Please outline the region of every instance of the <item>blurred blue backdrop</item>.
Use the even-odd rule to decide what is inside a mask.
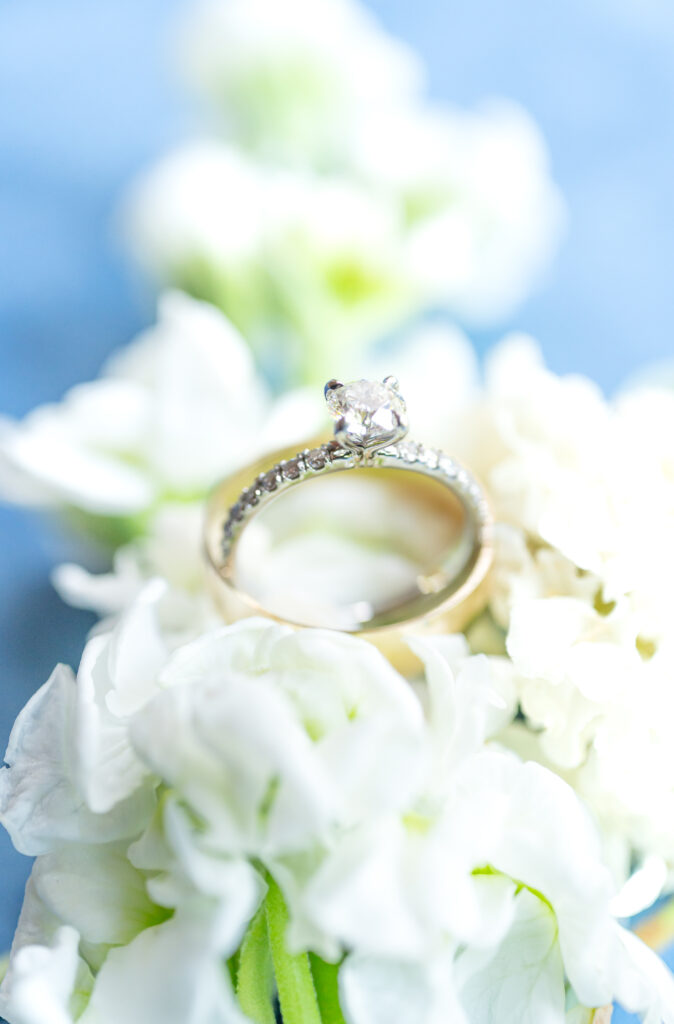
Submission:
[[[669,0],[571,0],[554,6],[533,0],[473,0],[469,4],[451,0],[369,0],[386,25],[418,48],[429,64],[434,95],[466,104],[500,93],[521,101],[535,116],[548,140],[555,173],[568,202],[570,229],[551,275],[511,323],[538,335],[553,369],[586,371],[609,390],[646,361],[670,358],[674,265],[674,8]],[[21,415],[37,403],[59,397],[70,384],[94,375],[104,355],[152,319],[151,305],[129,272],[111,229],[111,217],[119,191],[138,169],[189,131],[189,113],[169,74],[163,43],[164,32],[182,0],[0,0],[0,413]],[[0,508],[0,743],[4,743],[17,711],[59,659],[76,664],[90,619],[62,606],[49,587],[48,574],[56,555],[42,526],[19,511]],[[0,950],[10,942],[28,866],[1,834],[0,845]],[[491,336],[475,339],[483,349]]]

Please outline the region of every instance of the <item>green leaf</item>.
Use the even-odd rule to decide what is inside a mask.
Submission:
[[[267,926],[273,964],[282,1016],[284,1024],[322,1024],[321,1017],[308,954],[292,954],[287,950],[286,935],[288,923],[288,911],[280,889],[273,879],[269,878],[269,888],[265,902]]]
[[[329,964],[314,954],[309,954],[311,969],[318,1003],[323,1024],[345,1024],[339,1000],[338,977],[340,964]]]
[[[275,1024],[275,1017],[273,1007],[273,975],[265,909],[263,905],[251,922],[240,949],[236,971],[236,989],[241,1009],[256,1024]]]

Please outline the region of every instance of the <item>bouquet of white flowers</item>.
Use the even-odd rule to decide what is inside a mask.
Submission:
[[[532,338],[511,335],[494,348],[481,371],[466,336],[448,324],[407,322],[429,306],[481,322],[493,321],[522,297],[555,244],[561,208],[537,131],[523,111],[501,101],[472,114],[429,107],[418,60],[349,0],[207,0],[183,25],[178,58],[185,79],[210,108],[210,135],[167,157],[131,189],[122,214],[136,257],[163,284],[157,323],[108,361],[99,377],[18,422],[0,422],[0,482],[5,498],[53,510],[78,534],[106,541],[113,565],[101,575],[73,563],[58,567],[53,580],[66,600],[100,615],[76,673],[61,664],[18,716],[0,772],[0,819],[20,852],[36,858],[0,996],[0,1013],[12,1024],[247,1024],[393,1024],[599,1024],[616,1001],[651,1024],[674,1024],[674,980],[660,959],[620,923],[673,887],[674,756],[672,547],[662,546],[674,523],[674,389],[643,385],[608,401],[589,380],[552,375]],[[296,628],[258,616],[224,624],[202,557],[203,504],[214,482],[272,449],[301,443],[323,430],[321,403],[305,384],[351,368],[362,374],[397,373],[418,435],[461,459],[485,486],[495,517],[494,559],[479,608],[462,633],[408,639],[420,671],[406,676],[370,642],[334,629]],[[399,569],[365,534],[339,535],[318,515],[313,531],[290,534],[265,554],[265,571],[309,600],[320,563],[320,600],[389,586]],[[393,531],[398,525],[381,499],[368,510]],[[398,337],[382,351],[375,343],[392,330]]]
[[[427,671],[416,692],[369,643],[326,630],[295,631],[255,619],[177,639],[171,627],[171,598],[164,584],[150,583],[115,625],[88,641],[77,677],[61,666],[23,710],[10,740],[0,797],[4,821],[20,851],[37,855],[0,1003],[10,1022],[88,1022],[273,1021],[272,997],[276,987],[285,1024],[330,1021],[590,1021],[593,1008],[616,998],[653,1021],[673,1020],[674,983],[658,960],[617,924],[611,912],[612,884],[592,822],[571,789],[548,769],[524,761],[493,740],[512,716],[514,693],[510,674],[500,660],[471,654],[462,636],[414,642]]]
[[[164,158],[131,189],[123,211],[123,227],[136,260],[155,279],[217,304],[249,340],[266,370],[287,386],[298,380],[321,383],[336,371],[349,376],[361,371],[362,346],[430,307],[445,309],[481,323],[493,323],[523,299],[555,249],[562,220],[562,203],[549,175],[545,145],[529,116],[512,102],[494,101],[473,112],[432,106],[423,95],[424,74],[416,56],[401,43],[387,37],[353,0],[287,0],[204,0],[181,29],[178,64],[186,80],[210,109],[214,135],[185,144]]]

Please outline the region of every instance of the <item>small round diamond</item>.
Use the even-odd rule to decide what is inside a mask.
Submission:
[[[295,480],[299,479],[301,472],[299,457],[284,462],[281,466],[283,477],[288,480]]]
[[[336,420],[336,436],[347,447],[364,450],[381,448],[403,437],[407,430],[407,416],[405,402],[396,389],[396,381],[387,378],[386,382],[361,380],[341,385],[331,381],[327,388],[326,399],[329,410]]]
[[[273,469],[260,477],[260,487],[267,492],[272,492],[276,490],[278,485],[277,472],[276,466]]]
[[[325,468],[327,456],[324,451],[320,448],[309,451],[306,453],[305,458],[306,463],[311,469],[318,470]]]
[[[406,462],[413,463],[419,458],[420,450],[420,446],[418,443],[411,441],[406,441],[398,445],[398,453]]]

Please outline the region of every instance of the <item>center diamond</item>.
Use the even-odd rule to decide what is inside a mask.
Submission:
[[[326,401],[329,409],[336,421],[335,430],[336,437],[344,446],[361,451],[374,450],[384,447],[402,438],[407,431],[408,425],[405,401],[397,391],[397,381],[393,378],[387,378],[382,382],[364,379],[346,384],[331,381],[326,387]]]

